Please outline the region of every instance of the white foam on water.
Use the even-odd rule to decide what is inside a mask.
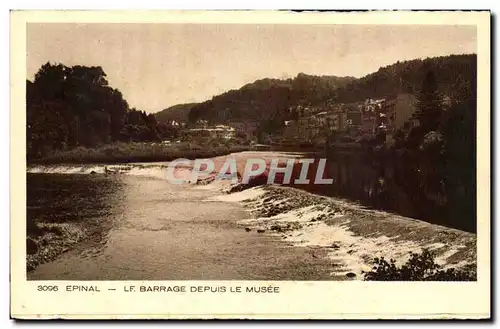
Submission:
[[[262,187],[253,187],[255,188],[250,188],[242,191],[233,193],[220,195],[209,198],[207,201],[211,201],[232,202],[240,202],[255,199],[260,197],[265,194],[265,192]]]
[[[308,222],[313,219],[321,215],[325,214],[325,211],[321,210],[316,210],[316,206],[309,206],[301,208],[300,208],[284,214],[284,218],[281,218],[280,221],[287,221],[304,222]]]
[[[454,246],[448,250],[444,252],[436,257],[435,262],[440,265],[452,265],[448,260],[450,257],[454,255],[458,252],[467,246],[461,245],[457,246]]]
[[[82,166],[60,165],[55,165],[53,166],[33,166],[28,168],[27,171],[29,173],[36,173],[59,174],[89,174],[93,171],[97,173],[104,173],[104,166],[97,166],[99,165],[91,166]]]
[[[155,178],[162,179],[167,179],[167,170],[166,168],[156,167],[132,167],[126,174],[134,176],[142,176]]]
[[[99,174],[120,174],[136,176],[148,177],[166,180],[168,179],[167,171],[168,171],[166,164],[136,163],[138,164],[120,164],[78,165],[54,165],[32,166],[27,169],[28,173],[64,174],[90,174],[94,173]],[[188,167],[176,167],[173,173],[174,178],[186,182],[190,181],[192,173],[192,169]]]
[[[156,178],[165,180],[169,179],[167,167],[163,166],[134,166],[128,171],[124,173],[126,174],[136,176],[140,176]],[[182,168],[176,168],[173,172],[174,179],[178,179],[184,182],[188,182],[191,178],[192,172],[190,168],[186,168],[180,167]]]
[[[267,204],[274,205],[279,205],[288,201],[289,200],[291,199],[289,198],[286,198],[282,199],[278,199],[273,201]]]
[[[232,180],[225,180],[215,179],[214,181],[204,185],[197,185],[194,189],[213,191],[224,191],[231,187],[233,185],[231,181]]]
[[[375,237],[364,237],[355,235],[348,227],[347,222],[341,225],[328,225],[320,221],[319,223],[293,231],[287,238],[287,240],[297,246],[310,246],[331,247],[328,257],[338,265],[340,265],[340,269],[335,274],[340,275],[344,275],[350,272],[355,273],[358,279],[361,279],[363,271],[370,271],[374,257],[383,257],[388,261],[394,258],[396,265],[400,266],[406,262],[410,256],[410,252],[421,252],[423,248],[432,249],[430,244],[416,242],[411,240],[401,240],[396,237],[389,237],[382,235]],[[460,250],[460,248],[466,246],[458,246],[447,251],[437,252],[436,263],[440,265],[448,264],[446,260]]]
[[[252,228],[261,228],[269,230],[273,224],[284,228],[284,223],[300,223],[300,226],[291,225],[296,228],[279,235],[294,246],[305,247],[328,247],[328,258],[339,268],[331,275],[344,275],[350,272],[355,273],[357,279],[362,279],[362,272],[370,271],[373,264],[374,258],[384,257],[388,262],[393,258],[397,266],[401,266],[408,260],[412,253],[420,253],[424,248],[432,251],[436,254],[435,262],[444,268],[453,267],[459,268],[470,263],[464,259],[451,264],[448,259],[467,246],[461,245],[453,245],[423,240],[415,240],[397,235],[388,236],[380,232],[372,232],[367,235],[356,235],[350,228],[350,217],[342,213],[332,214],[328,206],[324,207],[313,205],[296,209],[268,217],[249,218],[238,222]],[[229,195],[222,198],[236,201],[254,199],[246,205],[252,207],[254,211],[261,209],[265,192],[261,189],[259,195],[249,191],[245,193],[241,192],[234,196]],[[335,224],[326,224],[321,221],[310,221],[324,215],[329,219],[339,218],[339,222]],[[271,205],[277,205],[289,199],[279,199],[271,201]]]
[[[442,248],[446,246],[446,244],[438,242],[437,243],[433,243],[428,245],[427,247],[429,250],[438,249]]]

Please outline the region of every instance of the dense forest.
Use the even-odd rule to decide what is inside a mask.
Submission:
[[[300,73],[295,78],[283,80],[277,79],[262,79],[246,85],[237,90],[232,90],[217,96],[192,108],[189,114],[189,121],[193,122],[200,119],[221,123],[229,121],[263,121],[271,119],[278,113],[283,113],[291,106],[317,104],[333,98],[337,89],[356,79],[352,77],[316,76]]]
[[[120,91],[109,86],[105,73],[101,67],[94,67],[76,66],[70,67],[60,64],[45,63],[36,74],[33,81],[26,81],[27,121],[27,154],[28,160],[42,157],[56,150],[67,150],[78,146],[93,147],[102,144],[119,141],[125,142],[136,141],[159,141],[162,137],[176,134],[169,126],[158,124],[154,116],[134,108],[130,108]]]
[[[188,117],[190,110],[199,103],[186,103],[184,104],[178,104],[165,109],[158,112],[154,114],[157,122],[162,123],[168,123],[174,121],[180,123],[184,123],[188,121]]]
[[[389,66],[381,68],[377,71],[359,79],[351,77],[319,76],[314,76],[301,73],[293,79],[262,79],[246,85],[239,89],[229,91],[197,105],[192,108],[189,114],[189,120],[193,122],[200,119],[221,123],[229,121],[262,121],[266,124],[274,118],[281,116],[280,120],[286,119],[286,109],[300,105],[310,105],[320,107],[328,102],[345,103],[364,100],[368,98],[378,98],[391,97],[401,93],[408,93],[415,94],[419,91],[425,72],[425,68],[432,69],[439,78],[439,92],[455,99],[461,94],[467,93],[472,87],[471,82],[474,78],[476,67],[476,54],[468,55],[454,55],[399,62]]]
[[[472,83],[475,79],[476,65],[476,54],[469,54],[467,55],[454,55],[421,59],[399,62],[379,69],[378,71],[356,80],[352,81],[337,91],[336,101],[345,103],[363,100],[367,98],[381,98],[394,96],[399,93],[404,93],[417,94],[421,88],[421,84],[428,70],[432,70],[438,78],[439,83],[438,88],[440,93],[455,98],[464,93],[463,88],[472,88]]]

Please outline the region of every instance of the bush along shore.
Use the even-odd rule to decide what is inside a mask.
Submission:
[[[182,142],[170,144],[154,143],[121,143],[105,144],[94,148],[82,147],[77,147],[69,150],[61,151],[56,151],[38,159],[30,159],[29,164],[61,164],[66,163],[70,164],[97,163],[121,163],[148,162],[171,161],[180,158],[194,159],[199,158],[209,158],[228,154],[248,150],[250,146],[230,143],[221,143],[214,141],[203,145],[191,142]]]
[[[293,246],[326,249],[328,257],[332,263],[332,278],[340,280],[351,279],[374,280],[442,280],[463,281],[476,280],[476,234],[436,225],[386,212],[368,209],[350,201],[319,196],[294,188],[279,186],[266,185],[248,188],[227,188],[227,194],[217,197],[218,201],[241,202],[252,215],[250,219],[240,222],[241,226],[250,234],[256,232],[276,235]]]

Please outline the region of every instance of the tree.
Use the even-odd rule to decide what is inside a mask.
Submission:
[[[443,108],[443,99],[441,94],[439,93],[437,80],[433,71],[429,70],[425,75],[420,92],[417,97],[417,101],[416,110],[413,116],[419,120],[424,134],[432,130],[436,130],[438,128]]]
[[[399,129],[395,132],[394,137],[395,142],[394,146],[397,150],[398,149],[404,146],[404,144],[406,136],[404,132],[400,129]]]
[[[475,129],[476,119],[476,100],[474,94],[467,101],[455,104],[447,111],[445,122],[443,126],[444,146],[444,163],[443,174],[449,202],[449,216],[456,219],[455,226],[471,231],[476,231],[476,211],[475,206],[476,184],[476,133]]]
[[[143,111],[130,110],[129,105],[120,91],[109,86],[104,70],[99,66],[79,66],[68,67],[62,64],[45,63],[36,74],[33,82],[26,81],[27,91],[26,95],[27,107],[27,156],[29,160],[35,158],[42,157],[53,151],[79,146],[93,147],[102,144],[120,140],[127,141],[133,140],[140,141],[156,141],[161,139],[162,131],[153,115],[148,115]]]

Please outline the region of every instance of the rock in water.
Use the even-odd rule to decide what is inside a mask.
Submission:
[[[251,230],[252,229],[247,227],[245,228],[246,232],[250,232]]]
[[[337,243],[333,243],[331,246],[331,248],[335,249],[339,249],[340,247]]]
[[[281,232],[282,232],[282,228],[278,225],[272,225],[270,229],[274,231]]]
[[[264,233],[265,231],[265,229],[258,229],[257,232],[260,233]]]
[[[356,274],[352,272],[350,272],[346,274],[347,277],[352,278],[356,277]]]
[[[27,238],[26,242],[27,244],[27,254],[34,254],[39,251],[37,250],[39,249],[38,245],[35,241],[30,238]]]

